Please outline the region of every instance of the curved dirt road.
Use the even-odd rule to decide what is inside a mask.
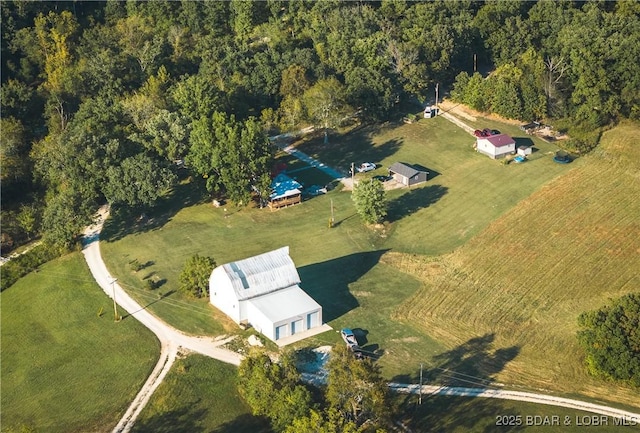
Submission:
[[[134,400],[114,430],[114,432],[128,432],[153,393],[171,367],[180,349],[199,353],[230,364],[239,365],[241,358],[237,353],[219,348],[229,340],[215,340],[211,338],[190,336],[181,332],[170,326],[153,315],[129,296],[120,286],[109,273],[101,256],[99,244],[99,237],[104,220],[108,217],[109,209],[105,206],[98,211],[97,223],[87,228],[84,234],[83,251],[85,259],[94,278],[98,284],[111,299],[115,293],[117,304],[154,333],[160,342],[161,346],[161,352],[159,360],[151,374]]]
[[[209,337],[198,337],[186,335],[157,318],[130,297],[111,277],[102,259],[98,242],[103,223],[108,215],[108,207],[100,208],[98,222],[85,230],[83,253],[90,269],[96,281],[109,297],[113,296],[114,289],[118,305],[139,321],[156,335],[162,345],[160,359],[149,377],[121,420],[113,431],[118,433],[130,431],[137,417],[144,407],[157,387],[170,369],[180,349],[196,352],[233,365],[239,365],[242,357],[236,353],[219,348],[229,340],[215,340]],[[496,389],[450,387],[444,386],[422,385],[422,395],[441,395],[494,398],[512,400],[570,408],[622,419],[633,425],[640,425],[640,414],[601,405],[549,395]],[[389,388],[396,392],[419,394],[420,390],[419,385],[389,383]],[[324,378],[319,376],[303,374],[303,380],[312,383],[322,382]]]
[[[590,412],[595,414],[623,419],[630,425],[640,425],[640,413],[635,413],[628,411],[592,403],[549,395],[525,392],[504,390],[500,389],[476,388],[454,387],[442,386],[422,385],[422,395],[456,396],[471,397],[481,397],[520,401],[562,407]],[[394,391],[405,393],[420,394],[420,385],[411,385],[396,383],[389,383],[389,388]]]

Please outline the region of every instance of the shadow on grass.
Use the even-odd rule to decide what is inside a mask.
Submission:
[[[423,396],[421,406],[417,395],[408,395],[399,397],[399,410],[405,425],[413,432],[427,432],[469,431],[486,433],[493,432],[515,432],[523,430],[525,426],[509,425],[497,425],[496,415],[500,415],[502,419],[506,419],[510,416],[522,415],[498,400],[493,399],[437,396]]]
[[[440,185],[431,185],[414,189],[396,199],[389,202],[388,213],[388,221],[393,222],[399,220],[435,203],[447,193],[448,188]]]
[[[423,371],[423,383],[465,387],[483,387],[490,386],[494,380],[494,375],[504,369],[505,365],[517,357],[520,351],[520,347],[514,346],[496,349],[493,348],[494,334],[486,334],[482,336],[473,338],[453,349],[433,357],[432,367]],[[419,383],[420,372],[418,368],[413,375],[403,375],[394,377],[392,381],[403,383]]]
[[[298,271],[302,282],[301,287],[317,302],[323,307],[323,321],[328,322],[341,316],[359,306],[358,302],[349,290],[349,285],[359,279],[378,263],[380,258],[387,250],[381,250],[369,252],[356,253],[323,262],[300,267]]]
[[[200,424],[200,420],[204,419],[207,413],[206,409],[195,410],[183,407],[155,415],[146,420],[138,420],[131,431],[135,433],[196,433],[201,432],[224,433],[272,433],[268,419],[264,417],[260,417],[249,414],[243,414],[237,417],[233,420],[225,423],[212,430],[210,430]]]
[[[152,305],[170,296],[176,292],[175,290],[171,290],[165,293],[157,292],[157,299],[153,300],[154,301],[149,302],[140,309],[132,313],[123,315],[121,318],[122,321],[134,315],[140,311],[142,311],[146,309]],[[162,285],[166,283],[166,279],[158,281],[158,286],[156,289]]]
[[[527,137],[513,137],[513,138],[515,142],[516,149],[522,146],[527,148],[535,146],[534,145],[534,143],[531,138]]]
[[[211,431],[213,433],[272,433],[273,431],[267,418],[255,416],[248,414],[243,414]]]
[[[209,197],[203,183],[197,179],[190,181],[184,181],[176,186],[170,195],[160,200],[153,208],[147,209],[113,206],[111,210],[111,216],[106,221],[100,237],[103,241],[115,241],[133,233],[147,232],[164,226],[182,208],[204,202]]]
[[[182,407],[154,415],[148,419],[144,420],[137,420],[132,430],[133,433],[177,433],[181,432],[188,433],[196,433],[206,431],[203,427],[199,425],[198,421],[206,416],[207,411],[203,409],[194,411],[186,407]]]
[[[351,214],[351,215],[333,223],[333,227],[335,228],[337,227],[345,221],[346,221],[356,216],[357,214],[353,213],[355,214]]]
[[[348,172],[352,163],[358,165],[364,162],[377,163],[396,153],[402,145],[402,139],[393,139],[374,146],[371,138],[380,132],[380,127],[375,124],[354,129],[346,134],[330,136],[330,142],[325,144],[323,135],[304,141],[297,146],[299,150],[341,171]]]

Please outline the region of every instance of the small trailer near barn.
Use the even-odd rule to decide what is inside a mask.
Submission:
[[[531,155],[532,151],[532,147],[530,146],[519,146],[517,149],[517,154],[523,156],[527,157],[525,156]]]

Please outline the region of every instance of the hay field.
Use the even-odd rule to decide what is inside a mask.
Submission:
[[[497,356],[476,367],[476,375],[531,388],[582,394],[621,403],[638,405],[638,391],[604,383],[587,376],[582,365],[581,352],[576,342],[577,318],[582,311],[599,308],[609,300],[640,288],[640,148],[635,142],[640,133],[639,125],[627,123],[605,133],[599,149],[585,158],[585,163],[549,183],[504,215],[454,253],[437,259],[399,253],[387,253],[381,260],[422,279],[423,287],[396,310],[395,317],[419,327],[426,333],[453,347],[477,337],[491,340],[496,349],[513,355],[502,360]]]

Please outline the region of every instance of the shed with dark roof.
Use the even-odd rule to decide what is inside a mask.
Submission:
[[[396,162],[389,167],[389,173],[396,181],[406,186],[410,186],[427,181],[428,171],[420,169],[408,164],[400,162]]]

